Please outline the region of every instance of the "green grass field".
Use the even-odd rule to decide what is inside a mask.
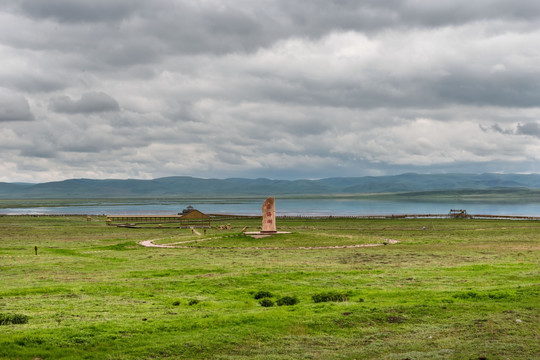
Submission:
[[[278,228],[293,233],[264,239],[254,239],[239,234],[244,225],[253,230],[260,224],[257,220],[230,221],[232,230],[209,229],[206,236],[198,236],[185,229],[157,228],[130,229],[105,226],[105,218],[65,217],[20,217],[0,216],[0,359],[11,359],[529,359],[540,358],[540,221],[461,220],[439,219],[420,220],[388,219],[278,220]],[[389,238],[401,242],[373,247],[326,249],[299,249],[303,247],[388,243]],[[192,248],[144,248],[137,242],[150,239],[159,244],[183,242]],[[274,303],[272,307],[263,307],[255,295],[263,291],[272,295],[265,304]],[[288,296],[298,300],[298,304],[277,306],[281,299]],[[275,247],[279,249],[265,250],[257,247]]]

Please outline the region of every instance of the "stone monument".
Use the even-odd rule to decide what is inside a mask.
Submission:
[[[262,226],[261,231],[251,232],[246,232],[246,227],[242,230],[245,235],[250,236],[254,238],[263,238],[275,235],[282,234],[290,234],[290,232],[281,231],[277,231],[276,223],[275,208],[275,197],[268,197],[264,202],[262,206]]]
[[[268,197],[264,202],[262,206],[262,233],[276,233],[277,229],[276,227],[275,214],[275,197]]]

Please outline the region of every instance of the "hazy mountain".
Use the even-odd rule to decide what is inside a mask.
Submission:
[[[525,175],[515,174],[442,174],[429,175],[409,173],[395,176],[331,178],[316,180],[283,180],[234,178],[224,179],[204,179],[182,176],[160,178],[152,180],[138,180],[134,179],[114,180],[73,179],[62,181],[37,184],[7,183],[0,183],[0,198],[80,198],[127,197],[201,196],[284,195],[345,194],[432,191],[457,190],[484,190],[502,188],[540,188],[540,175],[536,174]]]
[[[32,184],[16,183],[10,183],[0,182],[0,196],[2,197],[22,191],[26,188],[27,188],[33,185]]]

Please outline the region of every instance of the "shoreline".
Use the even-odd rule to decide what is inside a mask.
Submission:
[[[436,219],[459,219],[461,218],[447,214],[374,214],[372,215],[277,215],[276,218],[285,220],[290,219],[308,219],[312,220],[347,219],[427,219],[431,218]],[[5,214],[0,213],[0,217],[106,217],[113,214],[103,214],[63,213],[53,214],[49,213]],[[468,214],[464,219],[519,220],[525,220],[540,221],[540,216],[516,215],[484,214]],[[261,215],[245,215],[223,214],[208,214],[215,219],[209,219],[216,221],[234,219],[254,219],[261,218]],[[113,216],[139,217],[143,216],[150,217],[165,217],[168,215],[150,214],[135,214],[115,215]]]

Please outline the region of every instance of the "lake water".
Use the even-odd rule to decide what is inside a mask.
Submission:
[[[464,202],[425,202],[348,199],[339,198],[329,199],[278,199],[276,201],[276,215],[305,216],[329,216],[381,215],[420,214],[447,214],[450,209],[466,209],[469,214],[514,215],[527,216],[540,216],[540,203],[503,204]],[[259,199],[221,200],[192,200],[177,203],[157,201],[153,202],[148,200],[143,202],[117,204],[102,202],[88,203],[80,205],[52,207],[15,208],[0,209],[0,214],[21,215],[27,214],[32,215],[48,214],[125,215],[150,214],[163,215],[172,215],[181,212],[188,204],[205,213],[222,214],[253,215],[260,215],[263,198]]]

